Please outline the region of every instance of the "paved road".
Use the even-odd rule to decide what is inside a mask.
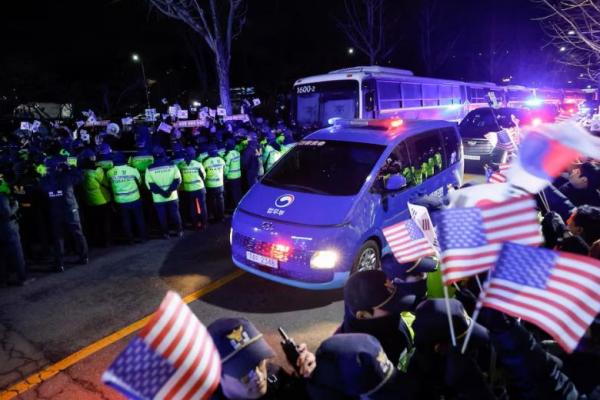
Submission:
[[[229,224],[210,226],[206,232],[188,233],[183,239],[155,240],[131,247],[117,247],[93,253],[90,265],[70,268],[63,274],[39,274],[37,281],[24,288],[0,289],[0,399],[14,397],[14,393],[6,391],[26,378],[57,363],[82,349],[90,350],[92,354],[80,360],[78,355],[73,356],[78,362],[16,397],[26,399],[115,399],[121,397],[100,382],[100,377],[105,368],[133,336],[127,336],[97,351],[95,343],[150,314],[155,310],[167,290],[175,290],[184,296],[206,287],[211,288],[223,278],[230,279],[237,270],[230,261],[228,237]],[[309,292],[269,282],[245,273],[236,273],[231,281],[190,303],[191,308],[206,325],[219,317],[243,315],[254,321],[266,334],[268,341],[278,349],[276,328],[281,325],[298,341],[307,343],[314,350],[319,342],[333,332],[340,320],[343,308],[341,291]]]

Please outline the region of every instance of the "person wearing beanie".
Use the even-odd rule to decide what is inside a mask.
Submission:
[[[107,176],[111,184],[113,194],[125,238],[128,244],[133,244],[133,229],[135,229],[139,241],[146,241],[146,230],[140,197],[140,189],[142,182],[140,172],[135,168],[127,165],[125,158],[122,153],[117,153],[114,158],[114,167],[108,171]]]
[[[227,172],[225,175],[225,191],[227,199],[226,203],[228,211],[232,214],[241,199],[242,184],[241,159],[240,153],[235,148],[235,143],[232,139],[226,142],[226,153],[224,158],[227,168]]]
[[[96,161],[96,165],[102,168],[105,172],[109,170],[113,167],[113,156],[111,147],[107,143],[103,143],[98,146]]]
[[[178,237],[183,237],[183,231],[181,217],[179,211],[178,192],[177,191],[182,179],[180,171],[168,158],[164,150],[159,147],[155,147],[153,154],[155,162],[147,168],[145,179],[146,187],[150,190],[157,215],[163,239],[169,239],[169,221],[175,226],[176,233]]]
[[[207,204],[209,212],[213,217],[215,221],[219,222],[223,220],[224,216],[224,177],[228,172],[228,168],[226,162],[220,157],[216,146],[212,145],[208,147],[208,157],[202,162],[206,172]]]
[[[195,229],[202,229],[206,228],[207,222],[206,195],[205,183],[206,173],[202,164],[195,159],[196,153],[194,147],[186,147],[184,159],[177,165],[180,171],[182,178],[182,182],[181,191],[188,217]]]

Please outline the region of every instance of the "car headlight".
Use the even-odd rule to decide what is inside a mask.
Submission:
[[[325,250],[323,251],[316,251],[311,258],[310,263],[310,267],[314,269],[332,269],[336,266],[339,257],[337,252],[332,250]]]
[[[230,245],[232,245],[232,242],[233,230],[234,229],[230,228],[229,239]]]

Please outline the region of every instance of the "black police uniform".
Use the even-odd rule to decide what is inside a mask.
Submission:
[[[45,195],[49,205],[49,214],[54,252],[55,266],[58,270],[62,270],[63,266],[64,248],[64,240],[65,232],[68,232],[73,238],[78,256],[81,263],[87,262],[88,252],[88,248],[86,239],[82,231],[78,205],[74,191],[74,186],[82,181],[82,177],[81,172],[64,164],[61,164],[55,168],[52,168],[47,175],[42,178],[40,182],[40,186]]]
[[[24,258],[20,238],[18,225],[16,219],[16,214],[18,209],[18,205],[16,201],[11,201],[6,193],[0,193],[0,267],[0,282],[8,282],[8,277],[11,268],[16,271],[18,280],[22,282],[26,280],[26,274]]]

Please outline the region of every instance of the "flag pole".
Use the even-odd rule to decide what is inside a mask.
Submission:
[[[451,338],[452,343],[453,347],[456,347],[456,338],[454,330],[454,328],[450,311],[450,307],[449,298],[448,288],[446,285],[442,285],[444,294],[446,309],[448,320]]]
[[[482,307],[482,301],[485,296],[485,292],[486,292],[489,285],[489,278],[485,283],[485,287],[481,290],[477,304],[475,310],[471,319],[471,324],[470,324],[461,350],[461,354],[464,354],[466,350],[469,341],[477,319],[478,319],[479,314]]]

